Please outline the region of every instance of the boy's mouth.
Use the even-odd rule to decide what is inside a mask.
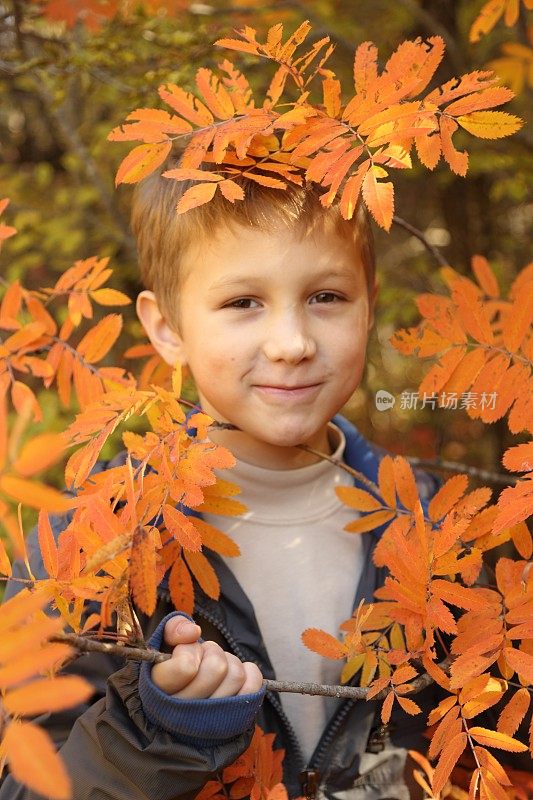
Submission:
[[[288,400],[291,399],[301,399],[310,397],[321,388],[322,383],[310,384],[293,386],[275,385],[255,385],[254,388],[258,390],[262,395],[269,397]]]

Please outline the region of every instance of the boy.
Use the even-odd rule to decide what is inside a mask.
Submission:
[[[276,745],[285,748],[284,781],[292,798],[301,795],[359,800],[408,800],[410,769],[406,765],[407,747],[422,748],[426,714],[408,718],[399,714],[386,729],[379,725],[378,704],[263,691],[262,678],[339,683],[341,664],[310,653],[300,642],[300,633],[309,625],[335,632],[363,597],[369,602],[384,576],[370,558],[378,535],[353,536],[342,530],[355,513],[338,502],[334,487],[353,483],[348,474],[311,451],[333,455],[375,480],[380,455],[344,418],[335,416],[361,381],[377,291],[371,229],[362,205],[349,223],[341,218],[338,208],[324,209],[314,188],[289,185],[286,191],[268,189],[244,179],[245,200],[232,205],[218,195],[208,204],[177,217],[174,207],[188,185],[154,175],[136,189],[132,217],[145,289],[138,297],[137,313],[155,348],[169,364],[187,364],[196,382],[202,408],[217,421],[230,422],[239,430],[213,430],[209,438],[230,448],[239,463],[226,476],[240,485],[248,512],[239,519],[204,516],[239,542],[242,556],[231,560],[208,553],[221,582],[221,599],[215,604],[197,588],[196,622],[174,611],[163,581],[155,615],[140,620],[152,647],[172,649],[172,659],[151,668],[101,655],[81,658],[69,668],[87,675],[102,698],[88,707],[52,717],[49,725],[72,775],[75,799],[191,798],[249,745],[255,722],[277,734]],[[9,777],[0,792],[0,800],[33,797]],[[418,475],[422,496],[429,497],[439,486],[430,476]],[[432,688],[416,698],[426,708]]]

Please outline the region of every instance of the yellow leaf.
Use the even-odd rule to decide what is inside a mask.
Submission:
[[[479,138],[490,139],[497,139],[512,135],[523,126],[523,120],[516,116],[500,111],[475,111],[468,114],[457,117],[457,121],[459,125],[473,135]]]
[[[56,751],[51,739],[45,731],[33,723],[16,721],[9,724],[6,730],[2,744],[8,761],[13,778],[33,791],[41,795],[57,800],[68,800],[71,796],[71,788],[70,779],[62,760]]]

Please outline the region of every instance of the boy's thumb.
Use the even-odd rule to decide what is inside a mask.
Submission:
[[[177,616],[167,621],[165,627],[164,638],[166,643],[171,646],[184,643],[194,643],[201,637],[201,627],[184,616]]]

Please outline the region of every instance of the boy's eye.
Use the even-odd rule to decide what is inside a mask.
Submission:
[[[313,298],[316,302],[321,303],[330,303],[335,301],[341,299],[338,295],[332,292],[325,291],[317,294]]]
[[[228,308],[247,309],[251,308],[251,304],[257,302],[250,298],[239,298],[239,299],[232,301],[224,306],[224,307]]]

